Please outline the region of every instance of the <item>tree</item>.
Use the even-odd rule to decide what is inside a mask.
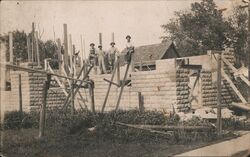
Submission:
[[[31,38],[31,33],[28,34],[28,35],[23,31],[22,31],[17,30],[13,32],[13,48],[14,62],[18,59],[19,59],[23,62],[27,62],[28,61],[27,42],[27,36],[30,36]],[[49,58],[56,59],[57,57],[56,49],[57,47],[55,43],[51,40],[44,42],[41,40],[39,40],[38,43],[39,47],[39,51],[41,64],[45,63],[42,61],[46,58]],[[9,38],[8,34],[4,34],[6,35],[0,35],[0,41],[2,41],[6,43],[7,51],[6,57],[9,58]]]
[[[227,20],[229,24],[230,28],[227,34],[227,36],[229,40],[229,45],[234,48],[235,54],[238,59],[247,63],[247,59],[246,61],[247,55],[247,40],[248,16],[247,11],[244,9],[240,8],[240,6],[235,6],[237,7],[234,7],[232,12],[230,16],[229,16]]]
[[[21,59],[21,61],[27,61],[28,57],[27,50],[27,42],[26,40],[27,36],[24,31],[19,31],[17,30],[13,32],[13,51],[14,61],[16,61],[16,59]],[[6,35],[2,35],[2,37],[0,34],[0,40],[6,43],[7,52],[6,57],[9,58],[9,37],[7,33]]]
[[[191,4],[191,11],[178,11],[174,13],[176,17],[170,20],[170,23],[161,26],[168,35],[163,36],[163,42],[170,40],[174,41],[177,47],[177,50],[184,56],[205,54],[207,50],[222,50],[228,43],[226,35],[229,26],[228,22],[224,19],[222,15],[222,11],[218,10],[216,4],[211,0],[203,0],[199,3],[197,2]]]

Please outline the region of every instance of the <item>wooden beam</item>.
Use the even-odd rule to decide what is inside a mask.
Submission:
[[[94,94],[94,82],[90,80],[90,83],[88,84],[89,88],[89,102],[91,107],[91,111],[94,113],[95,113],[95,109]]]
[[[40,65],[40,59],[39,48],[39,44],[38,33],[36,30],[35,35],[36,50],[37,60],[38,65]]]
[[[144,112],[144,108],[143,97],[141,93],[142,92],[138,92],[138,96],[139,106],[139,110],[140,112]]]
[[[162,129],[168,131],[184,130],[189,131],[199,131],[210,130],[215,129],[211,126],[212,127],[208,126],[186,126],[180,125],[175,126],[163,125],[137,125],[129,124],[118,122],[116,122],[116,124],[125,126],[137,128],[152,129]]]
[[[44,74],[48,74],[54,76],[56,76],[67,79],[82,82],[80,83],[86,82],[87,82],[87,81],[79,79],[77,79],[70,77],[64,76],[57,74],[41,70],[34,69],[22,67],[14,65],[9,64],[5,64],[1,63],[1,64],[6,65],[7,68],[15,69],[23,71],[32,72],[36,72]]]
[[[28,34],[27,37],[27,48],[28,58],[28,62],[32,62],[32,59],[30,49],[30,38]]]
[[[109,94],[111,87],[114,77],[118,62],[116,62],[114,67],[115,68],[111,70],[113,70],[112,73],[111,80],[110,80],[108,88],[106,94],[102,108],[101,113],[103,113],[108,99],[109,95]]]
[[[67,24],[63,24],[64,34],[64,61],[65,65],[69,65],[68,54],[68,39],[67,28]]]
[[[9,61],[12,65],[13,63],[14,60],[13,59],[13,33],[11,32],[9,32]]]
[[[221,90],[222,92],[221,87],[221,79],[222,81],[221,76],[221,53],[219,53],[217,61],[217,128],[218,134],[221,134],[222,126],[221,111]]]
[[[238,71],[237,70],[226,58],[222,57],[223,62],[227,64],[232,70],[234,73]],[[250,81],[248,81],[248,79],[241,74],[239,76],[249,87],[250,85]]]
[[[99,45],[102,45],[102,33],[99,33]]]
[[[61,41],[58,37],[57,42],[57,51],[58,57],[59,71],[61,74],[62,70],[62,53],[61,55],[62,47]]]
[[[114,85],[118,87],[120,87],[120,85],[116,83],[106,79],[105,77],[103,80]]]
[[[51,75],[47,75],[47,78],[44,83],[43,88],[43,98],[42,105],[40,109],[40,114],[39,129],[39,133],[38,138],[42,138],[44,135],[45,126],[46,110],[47,97],[48,91],[50,84],[51,79]]]
[[[23,109],[22,105],[23,107],[22,102],[22,87],[21,78],[21,74],[19,74],[18,77],[18,82],[19,96],[19,111],[22,112],[22,107]]]
[[[114,42],[115,41],[114,37],[115,39],[114,34],[114,32],[112,32],[111,38],[111,42]]]
[[[224,71],[225,70],[222,70],[222,74],[223,76],[228,82],[234,91],[243,103],[247,103],[247,102],[240,92],[231,80]]]

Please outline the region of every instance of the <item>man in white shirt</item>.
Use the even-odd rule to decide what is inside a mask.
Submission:
[[[106,74],[106,66],[104,61],[105,57],[105,53],[102,49],[102,45],[100,45],[98,46],[99,50],[97,52],[98,61],[99,65],[100,72],[101,74],[104,73]]]
[[[91,43],[90,46],[89,60],[90,64],[94,65],[95,67],[96,65],[96,50],[94,46],[96,45],[93,43]]]
[[[133,52],[134,54],[134,46],[132,42],[131,41],[131,36],[129,35],[126,36],[127,41],[126,45],[126,49],[125,62],[129,63],[131,60],[131,56]]]
[[[117,61],[118,56],[119,58],[119,53],[118,49],[114,46],[115,44],[115,42],[111,42],[110,46],[111,44],[111,46],[109,50],[109,54],[108,54],[110,65],[111,63],[112,71],[114,69],[114,65],[115,61]]]

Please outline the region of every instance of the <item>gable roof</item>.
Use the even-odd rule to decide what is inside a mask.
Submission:
[[[162,59],[162,58],[167,51],[172,45],[174,49],[176,48],[175,47],[172,41],[170,42],[163,43],[157,44],[148,45],[140,46],[135,48],[135,52],[133,56],[133,61],[136,63],[138,63],[142,61],[144,62],[148,62],[157,60]],[[176,50],[175,50],[178,57],[179,55]],[[123,51],[125,51],[124,49]]]

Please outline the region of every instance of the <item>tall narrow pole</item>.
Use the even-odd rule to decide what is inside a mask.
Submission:
[[[65,65],[69,65],[68,56],[68,39],[67,28],[67,24],[65,24],[63,25],[64,33],[64,61]]]
[[[73,61],[72,63],[73,56],[73,52],[72,43],[72,37],[70,33],[69,38],[69,45],[68,49],[69,51],[68,52],[70,60],[70,65],[71,71],[73,74],[73,63],[72,65]]]
[[[40,60],[39,47],[38,33],[36,30],[35,35],[36,50],[37,60],[38,65],[40,65]]]
[[[32,22],[32,62],[36,62],[36,55],[35,42],[35,24],[36,23]]]
[[[57,42],[57,48],[58,46],[57,51],[58,56],[59,70],[60,74],[62,71],[62,66],[61,68],[62,64],[62,57],[61,52],[62,48],[61,41],[58,37]]]
[[[1,63],[3,63],[4,64],[0,64],[0,75],[1,73],[0,82],[0,114],[1,118],[0,116],[1,122],[1,134],[0,139],[1,137],[0,145],[2,149],[3,147],[3,137],[4,131],[3,133],[4,126],[3,128],[4,124],[4,116],[5,108],[4,110],[5,98],[4,93],[6,89],[6,67],[4,63],[6,63],[6,52],[7,50],[5,46],[5,43],[1,42],[0,43],[0,59]]]
[[[221,52],[219,52],[217,62],[217,128],[218,134],[220,134],[222,129],[222,125],[221,112]]]
[[[22,107],[23,109],[22,104],[22,91],[21,78],[21,74],[19,74],[18,77],[18,81],[19,95],[19,111],[22,112]]]
[[[84,58],[83,46],[82,35],[80,35],[81,45],[81,56],[80,65],[82,68],[84,59],[83,56]]]
[[[102,33],[99,33],[99,45],[102,45]]]
[[[250,82],[250,5],[248,2],[248,58],[247,56],[248,60],[248,79]],[[250,87],[248,87],[248,101],[250,104]]]
[[[46,111],[47,95],[50,84],[51,79],[51,75],[47,75],[47,78],[44,83],[43,88],[43,98],[42,105],[40,111],[40,115],[39,130],[39,136],[37,137],[42,138],[44,136],[45,124]]]
[[[30,38],[28,34],[27,36],[27,48],[28,58],[28,62],[31,62],[32,61],[31,57],[30,46]]]
[[[9,32],[9,60],[10,64],[13,64],[13,36],[12,32]]]
[[[111,41],[114,42],[114,32],[112,32]]]

